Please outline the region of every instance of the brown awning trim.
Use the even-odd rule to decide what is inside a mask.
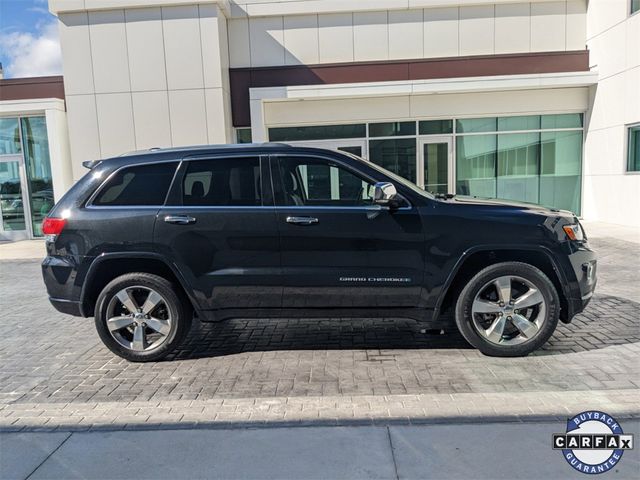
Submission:
[[[250,126],[249,89],[260,87],[348,83],[412,80],[446,78],[566,72],[589,71],[589,53],[587,49],[579,51],[491,55],[412,60],[364,62],[246,68],[230,68],[232,114],[234,127]]]
[[[54,98],[65,99],[63,76],[47,76],[45,77],[37,77],[0,79],[0,101],[15,100],[22,100],[48,98]]]

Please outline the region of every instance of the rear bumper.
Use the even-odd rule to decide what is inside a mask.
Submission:
[[[76,316],[83,316],[80,301],[81,283],[78,277],[78,264],[77,257],[65,256],[57,256],[49,255],[43,261],[41,267],[44,282],[46,286],[50,301],[56,310],[63,313]]]

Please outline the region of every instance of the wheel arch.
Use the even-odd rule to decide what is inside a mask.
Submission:
[[[124,274],[138,272],[154,274],[165,278],[177,286],[180,291],[189,302],[195,313],[200,314],[200,310],[192,291],[177,268],[169,263],[159,255],[145,252],[131,252],[127,253],[109,253],[98,256],[91,265],[84,280],[81,292],[80,303],[81,314],[85,317],[93,316],[96,301],[103,288],[113,279]]]
[[[452,270],[438,299],[434,311],[434,320],[440,316],[452,311],[455,307],[456,299],[468,281],[481,269],[497,263],[512,261],[527,263],[540,269],[552,282],[557,290],[561,305],[560,319],[566,323],[573,315],[568,311],[570,307],[566,280],[562,271],[550,252],[546,248],[538,246],[520,246],[516,247],[494,246],[478,246],[465,251],[461,256]]]

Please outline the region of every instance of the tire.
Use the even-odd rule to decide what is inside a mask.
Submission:
[[[492,265],[483,269],[474,276],[461,292],[456,304],[455,317],[457,327],[466,340],[485,355],[503,357],[525,356],[542,346],[552,335],[558,323],[560,308],[560,301],[556,288],[549,278],[539,269],[529,264],[518,262],[505,262]],[[508,295],[511,300],[512,306],[502,300]],[[540,302],[530,306],[536,301]],[[505,306],[500,306],[501,301]]]
[[[146,273],[129,273],[116,278],[106,285],[98,297],[95,309],[95,323],[98,334],[107,348],[116,355],[133,362],[147,362],[160,360],[179,346],[190,329],[193,313],[189,302],[173,284],[163,277]]]

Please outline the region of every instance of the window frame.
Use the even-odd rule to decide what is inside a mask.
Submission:
[[[173,188],[176,177],[182,166],[182,160],[178,159],[168,159],[166,160],[159,160],[123,165],[119,167],[108,175],[105,179],[94,191],[85,203],[85,208],[96,209],[129,209],[133,208],[140,209],[157,209],[163,207],[166,203]],[[125,169],[151,165],[163,164],[165,163],[175,163],[176,165],[172,178],[164,198],[163,203],[156,205],[98,205],[93,202],[101,192],[118,173]]]
[[[632,129],[636,128],[640,130],[640,122],[625,125],[624,157],[625,167],[625,174],[632,175],[640,175],[640,169],[636,170],[630,170],[630,153],[631,133]]]

